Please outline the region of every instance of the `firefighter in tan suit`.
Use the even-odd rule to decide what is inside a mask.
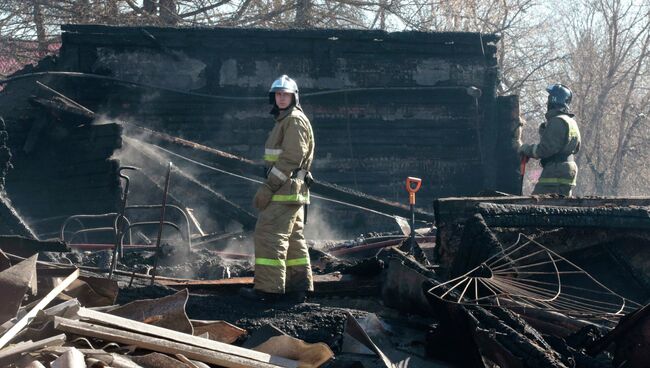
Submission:
[[[267,167],[267,179],[259,188],[253,200],[255,207],[260,211],[254,232],[255,254],[255,276],[253,289],[241,289],[240,294],[247,298],[262,301],[274,301],[280,299],[292,302],[303,302],[306,297],[306,292],[313,291],[313,280],[308,250],[303,233],[305,217],[305,207],[309,202],[309,186],[312,181],[310,170],[313,159],[315,142],[310,122],[303,112],[299,103],[297,84],[289,76],[284,75],[274,81],[269,92],[270,103],[274,106],[271,112],[275,119],[275,124],[265,144],[264,160]]]
[[[534,189],[532,194],[559,194],[565,196],[571,196],[572,190],[575,186],[578,170],[573,155],[579,151],[581,140],[580,132],[573,114],[569,113],[569,105],[573,95],[569,88],[561,84],[555,84],[547,88],[548,95],[547,110],[545,116],[547,121],[540,126],[540,142],[536,144],[519,144],[519,153],[523,156],[539,159],[543,168],[542,173]]]

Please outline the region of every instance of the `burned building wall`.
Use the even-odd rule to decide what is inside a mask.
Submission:
[[[143,125],[252,159],[261,159],[263,144],[272,124],[266,95],[270,84],[279,74],[287,74],[299,81],[301,102],[314,127],[317,144],[314,174],[321,179],[405,204],[404,179],[408,176],[422,176],[424,184],[418,198],[421,205],[430,208],[433,198],[456,195],[470,195],[486,190],[520,191],[514,152],[502,145],[511,140],[511,121],[517,107],[496,97],[497,74],[495,36],[470,33],[441,33],[322,30],[282,31],[230,29],[178,29],[87,26],[64,26],[61,60],[66,69],[109,76],[139,84],[103,83],[99,93],[78,92],[78,97],[109,115],[124,117]],[[248,205],[253,189],[243,183],[220,176],[205,178],[234,201]]]
[[[63,25],[62,45],[56,69],[91,74],[95,77],[57,78],[57,85],[71,97],[108,118],[119,119],[194,141],[251,159],[261,160],[264,141],[273,123],[269,113],[267,91],[272,81],[281,74],[288,74],[299,82],[302,105],[314,128],[317,145],[313,169],[315,178],[406,204],[405,177],[420,176],[424,184],[418,195],[418,206],[430,211],[433,198],[474,194],[485,190],[520,191],[515,152],[510,147],[512,119],[518,114],[517,105],[497,97],[496,36],[471,33],[440,33],[337,30],[297,30],[140,28],[79,25]],[[203,171],[195,176],[232,201],[250,209],[250,201],[256,186],[218,173],[207,174]],[[122,163],[133,163],[127,155],[123,155]],[[173,163],[180,165],[186,164],[179,158]]]
[[[48,57],[35,66],[29,65],[11,77],[16,80],[6,84],[0,95],[0,115],[4,116],[6,124],[6,145],[10,153],[11,170],[6,172],[5,185],[6,195],[17,212],[33,230],[34,235],[44,239],[58,237],[61,225],[68,216],[80,214],[97,214],[115,211],[119,202],[121,191],[117,170],[120,162],[111,159],[115,150],[121,147],[122,128],[118,124],[99,121],[81,111],[42,85],[64,91],[65,82],[46,74],[58,69],[56,58]],[[76,223],[71,228],[79,229],[83,225]]]

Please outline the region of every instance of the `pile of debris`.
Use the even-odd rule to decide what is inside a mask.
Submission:
[[[447,280],[399,248],[401,244],[385,247],[375,245],[375,256],[344,260],[324,251],[314,253],[314,267],[338,271],[316,276],[315,291],[308,304],[250,304],[236,295],[237,288],[251,285],[252,277],[234,277],[217,280],[194,280],[157,277],[155,286],[150,284],[151,276],[116,272],[114,281],[73,267],[37,260],[37,254],[27,258],[1,253],[0,282],[5,300],[1,313],[0,365],[20,367],[195,367],[215,366],[236,367],[550,367],[643,367],[648,358],[650,307],[641,308],[635,303],[615,294],[561,256],[522,235],[520,242],[502,248],[497,238],[486,239],[501,248],[465,274]],[[362,254],[374,245],[350,242],[329,249]],[[541,270],[549,263],[556,270],[557,284]],[[592,287],[574,287],[578,275],[593,281]],[[586,306],[585,292],[596,292],[599,297]],[[561,290],[551,297],[546,294],[561,284]]]
[[[113,305],[118,292],[117,282],[99,278],[81,276],[77,269],[64,278],[53,277],[52,269],[37,270],[37,256],[35,255],[3,270],[0,274],[0,283],[4,291],[5,300],[0,318],[7,320],[2,326],[0,361],[3,366],[40,367],[47,365],[54,367],[198,367],[205,367],[207,363],[227,367],[317,367],[332,358],[333,354],[326,344],[309,344],[284,334],[272,334],[265,337],[259,333],[246,339],[253,349],[232,345],[247,335],[245,330],[223,321],[190,320],[184,310],[189,294],[186,290],[155,300],[140,300],[120,306]],[[51,280],[58,280],[57,285],[46,293],[38,291]],[[24,297],[37,297],[33,303],[22,303]],[[6,255],[2,266],[8,267]]]
[[[355,233],[401,227],[401,233],[376,233],[346,241],[313,240],[309,247],[316,288],[308,303],[252,303],[237,296],[237,289],[253,285],[251,232],[257,219],[248,203],[264,172],[262,163],[246,158],[261,156],[263,134],[268,116],[259,109],[257,66],[265,70],[272,50],[257,47],[260,40],[276,38],[275,31],[114,28],[98,26],[67,26],[59,61],[50,58],[7,79],[0,106],[8,124],[0,123],[0,285],[5,301],[0,307],[0,365],[16,367],[320,367],[586,367],[648,367],[650,352],[650,284],[650,198],[467,197],[436,199],[433,213],[396,202],[405,195],[400,178],[413,173],[428,181],[421,199],[491,188],[519,192],[517,155],[511,148],[512,127],[520,122],[517,96],[496,97],[496,36],[472,34],[386,34],[316,31],[281,34],[313,51],[299,64],[302,75],[342,74],[346,84],[305,91],[300,99],[313,115],[323,159],[315,161],[316,180],[310,189],[315,202],[309,224],[337,222]],[[185,78],[169,71],[176,62],[190,62],[201,86],[175,86]],[[152,84],[128,79],[143,64],[116,60],[140,60],[150,67]],[[399,56],[392,47],[421,55],[391,73]],[[378,78],[368,78],[368,55],[373,55]],[[168,46],[149,48],[152,40],[183,51],[171,59]],[[323,49],[343,62],[339,67],[322,57]],[[188,47],[187,39],[198,40],[211,47]],[[415,223],[428,225],[409,238]],[[351,137],[368,137],[374,138],[355,143]],[[402,133],[412,144],[404,150]],[[332,183],[354,185],[355,191]],[[356,52],[363,40],[365,53]]]

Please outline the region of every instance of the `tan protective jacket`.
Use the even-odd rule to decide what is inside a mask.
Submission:
[[[310,170],[313,159],[315,143],[312,128],[309,120],[299,107],[293,106],[279,113],[274,127],[266,140],[264,158],[268,171],[266,183],[274,193],[271,201],[292,204],[304,204],[309,203],[309,190],[305,182],[305,176]]]

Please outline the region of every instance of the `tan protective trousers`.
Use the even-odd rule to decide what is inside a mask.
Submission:
[[[303,233],[304,225],[304,215],[303,206],[299,204],[283,204],[272,201],[267,207],[259,213],[254,235],[255,253],[255,269],[254,288],[267,293],[281,293],[299,291],[313,291],[313,279],[308,250]]]

